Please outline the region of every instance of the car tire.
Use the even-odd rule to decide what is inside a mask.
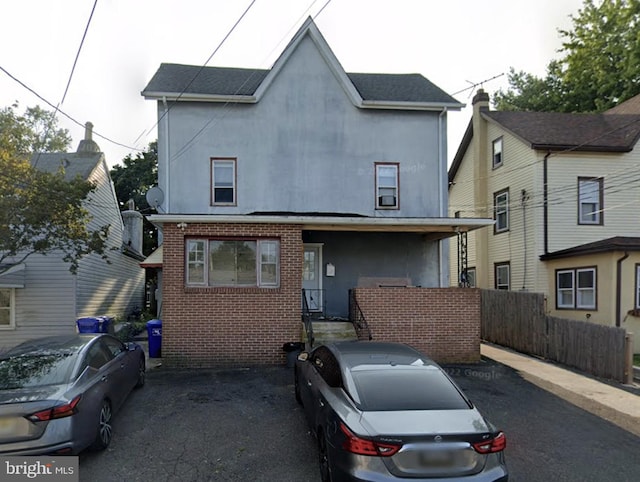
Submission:
[[[140,388],[144,386],[146,381],[146,363],[144,358],[140,358],[142,359],[139,361],[138,374],[138,378],[135,386],[136,388]]]
[[[96,438],[91,447],[94,450],[103,450],[107,448],[111,441],[113,433],[112,423],[112,418],[113,414],[111,405],[109,401],[105,399],[102,403],[99,413],[98,422],[98,429]]]
[[[294,371],[294,386],[295,398],[298,404],[302,405],[302,400],[300,390],[299,380],[299,376],[296,368]]]
[[[325,436],[323,432],[320,429],[318,432],[318,443],[319,465],[320,473],[322,482],[332,482],[329,456],[327,448],[327,444]]]

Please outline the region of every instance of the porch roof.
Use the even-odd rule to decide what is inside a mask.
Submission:
[[[262,224],[290,224],[301,225],[303,230],[328,231],[392,232],[421,233],[427,235],[430,239],[437,240],[453,236],[460,232],[466,232],[493,225],[494,219],[476,218],[414,218],[353,216],[296,214],[280,214],[276,215],[264,214],[222,215],[172,214],[154,214],[146,217],[151,222],[158,225],[170,223],[205,223]]]
[[[25,288],[25,271],[26,265],[23,263],[16,263],[14,264],[0,264],[0,287],[5,288]]]

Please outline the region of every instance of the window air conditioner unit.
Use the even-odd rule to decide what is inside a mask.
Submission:
[[[391,195],[385,195],[379,197],[379,205],[382,206],[396,206],[396,197]]]

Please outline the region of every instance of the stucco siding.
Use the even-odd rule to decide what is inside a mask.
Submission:
[[[178,103],[173,105],[161,130],[168,127],[169,142],[160,158],[170,174],[161,178],[170,192],[168,211],[175,213],[241,214],[257,211],[320,212],[347,212],[372,216],[412,217],[434,217],[440,215],[439,200],[447,195],[441,192],[445,171],[439,174],[439,122],[445,121],[435,112],[368,110],[355,107],[309,37],[303,39],[257,104]],[[237,206],[211,206],[211,157],[237,157]],[[399,210],[375,210],[375,162],[399,162]],[[443,123],[441,133],[447,132]]]

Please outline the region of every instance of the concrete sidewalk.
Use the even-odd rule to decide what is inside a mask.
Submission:
[[[481,355],[517,370],[528,381],[562,398],[579,407],[605,419],[640,437],[640,396],[563,368],[553,364],[497,346],[482,343],[481,348]]]

